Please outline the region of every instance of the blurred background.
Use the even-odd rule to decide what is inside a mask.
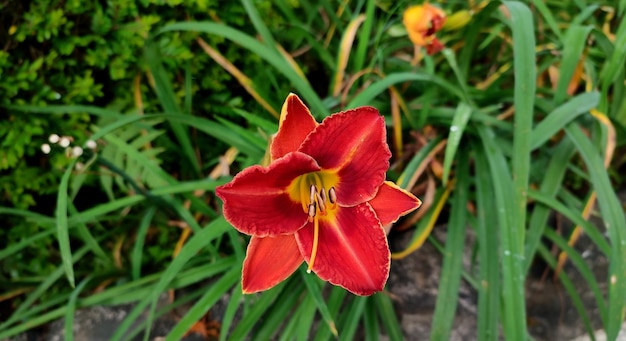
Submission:
[[[436,339],[553,339],[604,330],[609,340],[616,339],[623,322],[626,304],[626,222],[624,218],[626,142],[626,1],[458,1],[426,3],[378,0],[342,1],[220,1],[152,0],[80,1],[6,0],[0,7],[0,339],[83,339],[79,312],[96,307],[124,307],[123,313],[101,332],[101,339],[258,339]],[[363,105],[375,106],[385,116],[393,158],[387,177],[423,200],[423,207],[391,227],[392,274],[386,291],[370,297],[356,297],[300,271],[275,288],[262,294],[242,295],[239,280],[247,240],[225,221],[213,190],[245,167],[262,163],[270,136],[277,131],[280,107],[290,91],[299,95],[319,121],[328,114]],[[431,264],[436,268],[427,299],[400,289],[409,288],[417,293],[426,285],[408,264]],[[533,295],[545,287],[563,308],[535,314]],[[458,335],[454,320],[469,306],[471,330]],[[422,329],[411,329],[407,309],[426,311]],[[569,321],[576,326],[560,332],[557,324]]]

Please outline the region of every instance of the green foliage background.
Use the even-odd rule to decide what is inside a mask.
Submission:
[[[0,13],[0,41],[4,42],[0,54],[0,101],[3,106],[28,105],[91,104],[129,113],[135,106],[133,95],[135,77],[140,79],[141,94],[150,94],[144,52],[145,43],[149,33],[169,23],[187,20],[216,20],[251,33],[243,8],[237,2],[195,1],[121,1],[103,2],[77,1],[34,1],[29,4],[18,1],[8,1]],[[0,204],[26,208],[36,205],[41,196],[55,192],[62,171],[69,161],[65,158],[53,158],[42,162],[40,147],[53,134],[72,136],[77,144],[82,144],[89,136],[89,125],[96,119],[86,114],[64,116],[60,119],[29,115],[9,109],[2,114],[3,118],[0,122]],[[158,38],[158,43],[165,66],[173,80],[181,79],[186,69],[193,74],[194,110],[197,115],[228,114],[226,107],[244,107],[241,87],[194,44],[196,33],[179,33]],[[255,54],[241,54],[235,46],[214,35],[205,39],[217,48],[232,62],[246,69],[262,68]],[[154,110],[158,105],[154,97],[146,97],[143,104],[146,111]],[[260,9],[266,8],[267,15],[276,26],[281,22],[271,15],[269,2],[258,3]],[[174,81],[176,96],[182,101],[184,83]]]
[[[371,104],[385,114],[395,160],[387,176],[403,187],[433,195],[423,217],[411,225],[416,240],[424,240],[437,220],[447,224],[449,237],[442,249],[443,267],[431,338],[445,340],[450,336],[460,281],[465,279],[478,293],[478,340],[497,340],[501,329],[509,340],[527,339],[524,282],[533,259],[541,259],[553,270],[558,262],[542,240],[558,245],[585,279],[588,288],[576,288],[564,271],[558,277],[589,332],[596,328],[581,301],[581,290],[592,291],[604,330],[615,337],[624,319],[626,299],[626,222],[614,188],[623,183],[626,100],[624,83],[626,51],[626,2],[549,1],[457,2],[441,4],[448,14],[464,13],[469,19],[465,26],[441,32],[445,50],[412,63],[414,48],[401,25],[403,10],[414,3],[407,1],[172,1],[130,0],[108,1],[10,1],[0,4],[0,223],[0,291],[0,339],[64,317],[69,336],[75,309],[94,305],[137,304],[112,337],[117,341],[148,330],[153,319],[185,302],[196,302],[167,337],[176,341],[224,295],[232,295],[223,317],[222,340],[254,334],[257,340],[269,339],[280,330],[285,338],[326,340],[336,333],[350,340],[361,326],[367,340],[376,340],[382,331],[394,341],[403,337],[388,294],[355,298],[339,288],[324,288],[324,283],[302,271],[264,294],[242,296],[239,283],[240,268],[245,252],[245,239],[224,221],[212,192],[242,168],[262,161],[268,138],[278,126],[268,107],[277,111],[289,90],[298,93],[318,118],[345,108]],[[568,246],[570,236],[555,229],[549,217],[558,213],[579,226],[610,263],[607,278],[596,278],[578,250]],[[56,144],[49,155],[40,150],[51,134],[70,136],[75,147],[94,139],[99,146],[74,159]],[[200,47],[200,37],[249,79],[234,78]],[[162,309],[155,307],[160,294],[169,289],[189,288],[210,281]],[[583,218],[584,207],[598,196],[596,214],[610,230],[595,227]],[[473,269],[463,269],[463,247],[477,250]],[[230,167],[226,176],[206,178],[213,168],[224,161]],[[567,87],[580,68],[584,74],[570,94]],[[473,228],[477,242],[467,246],[465,232]],[[227,149],[239,151],[232,163],[223,159]],[[145,308],[150,317],[132,329]],[[605,166],[603,158],[615,150],[612,162]],[[314,320],[324,322],[313,331]],[[610,283],[601,291],[599,281]],[[427,180],[435,189],[427,192]]]

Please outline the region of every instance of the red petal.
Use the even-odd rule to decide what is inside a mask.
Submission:
[[[316,258],[312,270],[321,278],[344,288],[357,295],[370,295],[383,289],[389,274],[390,260],[390,254],[385,233],[369,204],[365,203],[354,207],[338,207],[336,213],[334,221],[320,220],[318,246]],[[313,223],[309,223],[295,234],[301,252],[307,262],[309,261],[312,249],[314,228]]]
[[[374,210],[378,218],[383,226],[393,223],[400,217],[416,209],[421,205],[421,201],[409,192],[402,189],[392,182],[388,181],[385,181],[374,198],[369,203]]]
[[[390,150],[386,142],[386,133],[384,119],[374,107],[361,107],[355,109],[331,115],[326,119],[312,132],[301,146],[300,151],[313,157],[323,169],[336,169],[340,179],[336,189],[338,203],[343,206],[352,206],[370,200],[376,193],[378,188],[384,181],[386,172],[389,167]]]
[[[292,235],[282,235],[275,237],[252,237],[247,249],[247,254],[243,264],[242,277],[242,289],[245,294],[253,293],[270,289],[291,275],[299,266],[303,261],[294,236]]]
[[[435,37],[430,43],[426,45],[426,50],[428,55],[433,55],[442,50],[445,46]]]
[[[271,155],[273,160],[280,158],[286,154],[297,150],[308,135],[317,125],[317,123],[309,110],[296,94],[289,94],[282,108],[279,129],[271,145]]]
[[[239,173],[231,182],[216,189],[216,194],[224,201],[223,210],[225,218],[240,232],[261,237],[283,234],[292,234],[304,225],[308,217],[307,213],[303,212],[301,203],[291,200],[287,191],[287,187],[294,179],[303,174],[316,171],[320,169],[316,162],[309,156],[295,151],[271,163],[269,167],[254,166],[246,169]]]

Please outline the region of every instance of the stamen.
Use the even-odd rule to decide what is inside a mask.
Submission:
[[[311,254],[307,271],[307,273],[311,273],[311,269],[313,268],[316,257],[318,245],[319,233],[319,219],[316,217],[314,220],[314,229],[313,244]]]
[[[324,201],[318,192],[316,192],[316,197],[318,205],[319,205],[320,212],[323,216],[326,212],[326,207]]]
[[[334,187],[331,187],[328,192],[329,198],[329,200],[331,204],[335,204],[337,200],[337,195],[335,190]]]
[[[309,202],[310,204],[314,202],[316,197],[317,189],[315,185],[311,185],[310,188],[310,195]]]
[[[325,203],[327,201],[327,197],[326,192],[324,187],[321,187],[321,188],[319,192],[321,196],[321,200]]]
[[[316,205],[314,201],[313,203],[309,204],[308,208],[309,222],[312,222],[313,220],[316,215]]]

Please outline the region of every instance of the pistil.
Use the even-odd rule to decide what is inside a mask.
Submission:
[[[308,208],[307,212],[309,217],[308,220],[314,224],[314,228],[313,243],[307,272],[310,273],[314,265],[317,253],[319,238],[319,222],[320,216],[325,216],[327,213],[327,208],[334,209],[336,206],[337,195],[334,186],[330,188],[327,193],[324,187],[321,187],[319,191],[315,185],[310,185]]]

